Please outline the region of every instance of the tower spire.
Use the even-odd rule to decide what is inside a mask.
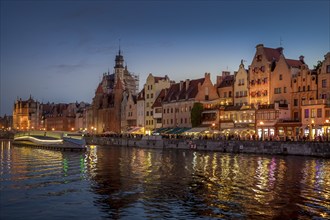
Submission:
[[[120,42],[121,44],[121,39],[119,37],[119,55],[121,55],[121,47]]]

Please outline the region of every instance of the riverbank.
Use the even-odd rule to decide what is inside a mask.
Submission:
[[[90,145],[109,145],[131,147],[133,147],[163,149],[176,149],[191,150],[212,151],[228,153],[238,153],[261,154],[289,155],[312,156],[330,158],[330,142],[294,142],[272,141],[247,141],[233,140],[229,141],[225,140],[201,140],[179,139],[165,139],[155,136],[148,136],[150,137],[138,138],[103,137],[86,137],[86,143]]]

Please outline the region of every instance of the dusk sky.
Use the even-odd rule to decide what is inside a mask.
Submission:
[[[211,72],[212,82],[224,70],[237,71],[241,60],[244,59],[246,68],[250,65],[255,52],[255,46],[261,42],[266,47],[276,48],[281,45],[284,49],[285,58],[296,59],[302,54],[311,69],[319,60],[323,60],[326,53],[330,51],[330,4],[330,0],[292,1],[191,1],[63,1],[1,1],[1,97],[0,116],[12,114],[13,105],[17,97],[27,100],[30,95],[41,102],[67,103],[84,101],[90,103],[103,73],[108,71],[113,72],[114,60],[118,50],[120,40],[125,61],[130,71],[140,75],[140,87],[141,89],[149,73],[158,76],[168,75],[170,79],[176,81],[203,77],[205,72]]]

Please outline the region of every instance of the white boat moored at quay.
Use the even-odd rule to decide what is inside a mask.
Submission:
[[[50,149],[63,150],[86,150],[86,143],[83,134],[71,132],[53,131],[28,131],[26,132],[20,132],[14,135],[13,145],[21,145],[38,147]]]

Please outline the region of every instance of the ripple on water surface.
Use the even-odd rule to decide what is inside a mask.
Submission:
[[[205,152],[142,149],[130,148],[90,146],[86,152],[63,152],[12,146],[7,142],[1,142],[0,190],[1,219],[66,219],[71,218],[108,219],[197,219],[309,219],[313,218],[330,219],[330,162],[326,159],[288,156],[284,157],[278,156],[240,155]]]

